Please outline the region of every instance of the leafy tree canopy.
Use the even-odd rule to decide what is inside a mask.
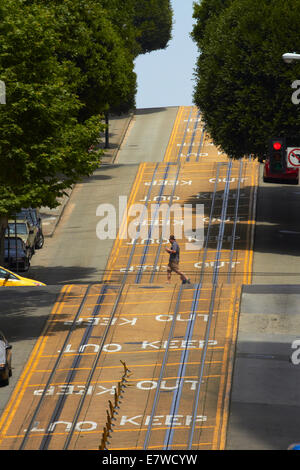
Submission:
[[[134,59],[138,54],[165,47],[171,36],[172,12],[169,0],[3,0],[0,4],[0,79],[6,83],[6,105],[1,105],[0,124],[0,154],[1,162],[0,185],[1,194],[0,214],[5,215],[17,210],[21,207],[46,205],[50,207],[57,205],[57,199],[63,191],[84,176],[91,174],[99,163],[100,153],[87,151],[97,141],[104,127],[101,119],[107,111],[124,112],[135,106],[136,78],[134,71]]]
[[[233,0],[198,0],[200,3],[194,3],[194,7],[193,18],[196,19],[196,23],[193,28],[192,36],[199,45],[203,39],[206,26],[210,19],[219,16],[220,14]]]
[[[77,118],[82,105],[77,95],[77,90],[81,80],[80,70],[68,59],[58,60],[56,52],[59,48],[60,38],[56,33],[54,12],[41,5],[27,4],[21,0],[3,0],[0,7],[0,35],[1,39],[0,58],[0,76],[6,85],[6,105],[1,105],[0,122],[0,155],[1,161],[0,184],[1,197],[0,202],[0,214],[5,215],[22,207],[47,205],[51,207],[57,205],[56,198],[82,176],[90,174],[99,163],[99,155],[95,152],[87,152],[88,148],[96,141],[103,126],[98,118],[94,117],[84,123],[79,123]]]
[[[219,15],[212,17],[207,23],[203,34],[199,41],[201,53],[198,60],[196,72],[195,102],[202,111],[208,130],[217,146],[218,144],[230,157],[239,158],[247,154],[263,156],[267,150],[268,138],[275,136],[286,136],[291,139],[298,135],[300,120],[297,108],[291,101],[292,90],[291,85],[293,81],[300,77],[300,64],[286,65],[282,59],[282,53],[300,50],[300,37],[297,32],[300,19],[300,0],[233,0]],[[197,29],[194,29],[194,39],[197,40]]]
[[[154,50],[166,48],[168,43],[171,38],[173,12],[171,6],[170,0],[135,0],[134,17],[134,25],[137,31],[137,40],[141,48],[141,53],[150,52]]]
[[[45,5],[54,12],[56,33],[60,38],[60,43],[56,51],[59,59],[69,59],[80,71],[81,80],[78,90],[79,98],[85,104],[80,113],[80,119],[84,120],[88,117],[104,112],[110,109],[117,111],[127,111],[135,105],[136,83],[136,76],[134,72],[133,55],[130,50],[132,38],[132,29],[126,27],[126,11],[122,5],[117,10],[117,0],[110,0],[110,8],[106,10],[107,0],[32,0],[37,4]],[[119,22],[119,12],[123,12],[123,26]]]

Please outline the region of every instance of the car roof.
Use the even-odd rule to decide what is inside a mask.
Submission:
[[[10,236],[12,237],[5,236],[5,240],[17,240],[15,239],[22,241],[20,242],[24,243],[24,241],[20,236],[14,237],[16,236]]]

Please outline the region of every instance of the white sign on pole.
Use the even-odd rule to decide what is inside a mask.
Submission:
[[[287,167],[290,168],[299,168],[300,166],[300,147],[298,148],[293,148],[289,147],[288,149],[287,147]]]

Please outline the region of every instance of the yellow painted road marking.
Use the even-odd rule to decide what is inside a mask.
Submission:
[[[170,155],[172,151],[173,147],[173,143],[176,136],[177,136],[177,132],[181,119],[184,109],[184,107],[180,107],[177,114],[170,139],[166,150],[164,158],[164,162],[169,162],[170,160]]]
[[[233,372],[234,359],[235,355],[234,348],[229,351],[228,364],[228,368],[226,388],[224,392],[224,408],[225,412],[223,421],[221,429],[220,441],[219,450],[225,450],[226,440],[227,427],[229,416],[230,395]],[[235,289],[237,290],[235,302],[233,323],[232,338],[232,343],[235,344],[237,339],[238,329],[238,321],[240,305],[240,299],[242,286],[240,285]]]
[[[139,166],[139,167],[135,182],[128,201],[127,208],[125,212],[117,238],[114,245],[106,271],[109,271],[108,276],[105,275],[103,279],[107,281],[110,280],[112,273],[111,267],[114,263],[117,258],[124,233],[127,228],[129,218],[128,213],[128,209],[130,208],[131,204],[134,199],[144,172],[146,166],[145,162]],[[112,256],[115,251],[115,257]]]
[[[232,288],[231,304],[227,324],[227,328],[223,358],[223,363],[221,371],[221,378],[219,388],[217,408],[216,415],[216,425],[213,440],[213,444],[212,449],[217,451],[218,447],[218,440],[220,427],[220,423],[222,423],[222,417],[227,423],[228,411],[224,406],[224,395],[226,383],[226,377],[228,361],[228,356],[231,346],[230,339],[234,342],[235,338],[232,338],[231,333],[232,329],[233,315],[235,311],[236,305],[235,301],[236,295],[236,288]]]
[[[42,354],[46,342],[48,338],[45,334],[49,326],[49,322],[47,321],[42,333],[38,339],[23,372],[18,381],[11,398],[0,420],[0,445],[8,429],[19,406],[25,392],[28,383]],[[61,291],[59,297],[54,306],[50,315],[59,314],[64,304],[63,300],[64,294],[70,290],[72,286],[64,286]]]

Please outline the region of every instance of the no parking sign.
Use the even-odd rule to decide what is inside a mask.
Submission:
[[[300,148],[287,148],[287,167],[292,168],[299,168],[300,166]]]

